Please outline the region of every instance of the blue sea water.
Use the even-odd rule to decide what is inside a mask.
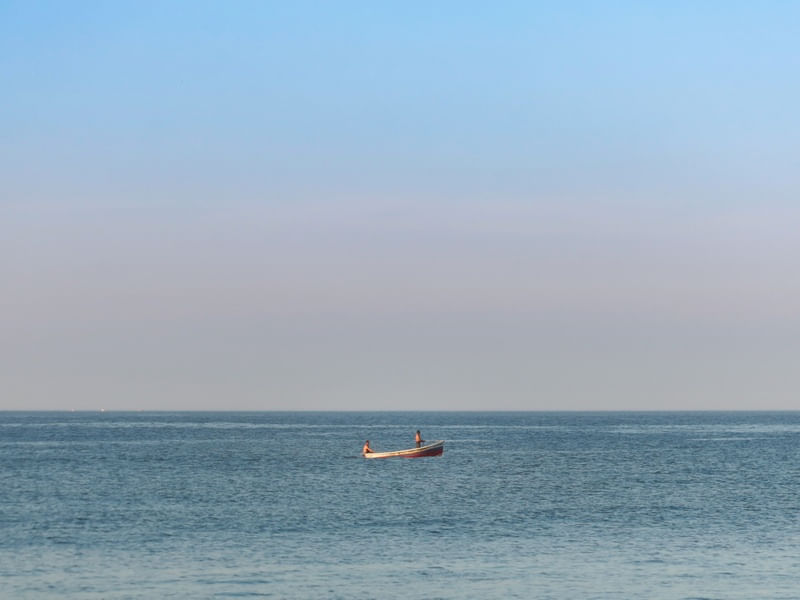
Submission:
[[[468,413],[450,412],[344,413],[90,413],[0,412],[0,598],[588,598],[800,598],[800,413]],[[365,438],[379,451],[410,447],[417,428],[427,440],[446,439],[444,456],[414,460],[364,460],[358,455]]]

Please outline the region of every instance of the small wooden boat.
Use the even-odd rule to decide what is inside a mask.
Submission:
[[[415,458],[437,456],[441,456],[443,452],[444,441],[436,441],[417,448],[387,452],[374,452],[363,454],[364,458],[372,459],[377,458]]]

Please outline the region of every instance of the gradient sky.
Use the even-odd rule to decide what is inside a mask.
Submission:
[[[800,4],[787,2],[550,2],[3,2],[0,15],[0,409],[354,409],[551,410],[800,409]]]

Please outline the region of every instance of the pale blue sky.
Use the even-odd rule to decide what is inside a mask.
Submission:
[[[800,164],[800,5],[786,2],[535,3],[0,2],[0,270],[3,280],[0,320],[0,408],[207,409],[680,409],[797,408],[800,347]]]

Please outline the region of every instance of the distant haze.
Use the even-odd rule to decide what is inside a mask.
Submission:
[[[0,5],[0,409],[331,410],[550,410],[795,409],[800,388],[800,58],[800,5],[789,3],[521,3],[11,2]]]

